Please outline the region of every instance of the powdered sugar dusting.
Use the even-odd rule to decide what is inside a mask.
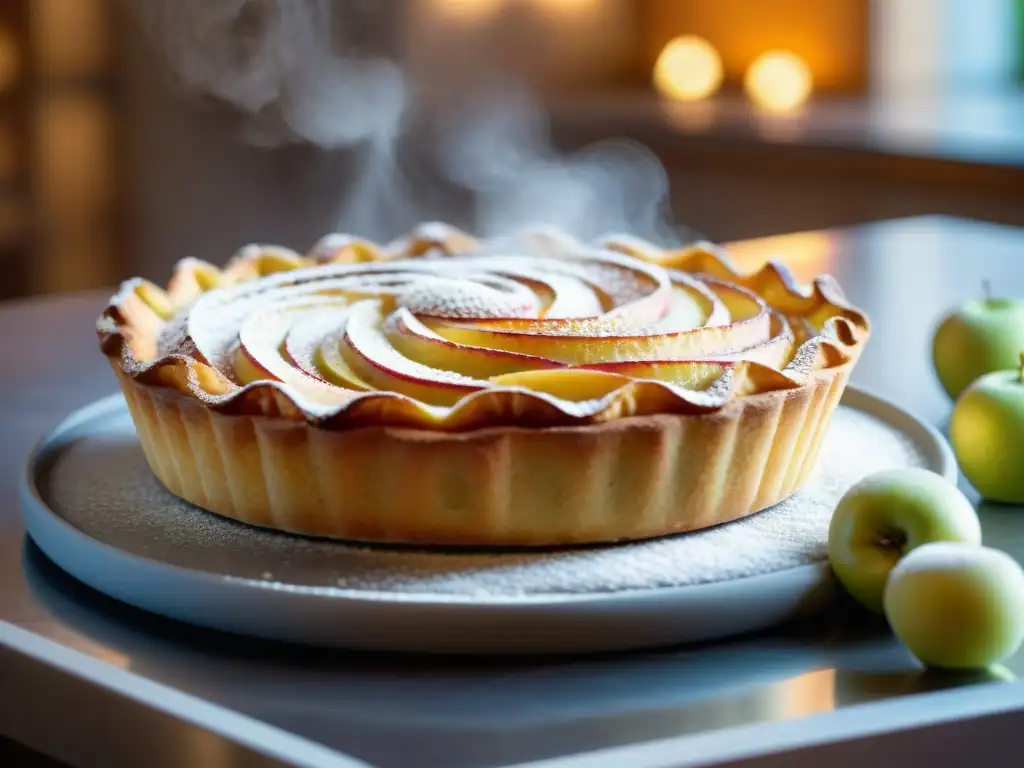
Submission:
[[[352,306],[346,326],[345,340],[356,353],[368,361],[373,361],[373,365],[414,380],[456,386],[464,388],[482,388],[488,386],[486,381],[474,379],[454,372],[427,366],[404,356],[392,347],[385,334],[380,329],[379,314],[373,301],[363,301]]]
[[[157,351],[160,356],[179,354],[190,354],[193,350],[193,345],[187,343],[188,335],[188,307],[177,313],[174,317],[164,323],[157,338]]]
[[[421,280],[404,293],[399,304],[414,314],[454,319],[464,318],[469,319],[525,318],[536,317],[539,310],[539,303],[535,295],[520,284],[493,276],[484,280],[468,280],[440,276]]]
[[[712,530],[627,545],[508,553],[456,553],[362,546],[297,537],[250,527],[205,512],[174,497],[161,486],[146,466],[127,415],[96,426],[98,431],[68,448],[54,465],[43,488],[49,504],[70,523],[102,541],[132,553],[182,567],[260,581],[288,590],[316,588],[370,596],[387,593],[419,598],[473,598],[496,600],[532,596],[601,593],[699,584],[753,576],[825,560],[828,525],[835,504],[846,489],[871,472],[900,466],[928,466],[921,449],[911,438],[880,419],[842,405],[835,412],[814,473],[802,492],[762,513]]]
[[[347,312],[343,309],[330,312],[314,313],[295,322],[292,326],[286,338],[286,351],[299,368],[312,375],[318,370],[314,359],[318,349],[322,344],[336,342],[343,330]]]
[[[464,430],[485,425],[494,413],[506,413],[507,389],[493,379],[519,364],[503,353],[498,368],[485,364],[493,352],[520,351],[527,371],[541,358],[572,366],[629,361],[658,362],[712,357],[755,358],[760,365],[781,367],[783,386],[804,384],[812,370],[851,362],[869,327],[858,310],[828,299],[825,288],[784,308],[793,328],[810,330],[790,343],[785,320],[773,319],[764,303],[746,284],[777,296],[780,289],[795,298],[803,296],[782,285],[773,267],[747,277],[733,272],[724,261],[709,274],[682,272],[627,253],[623,245],[591,246],[541,230],[521,233],[518,247],[504,251],[445,225],[424,225],[403,241],[384,248],[339,234],[326,236],[305,259],[286,247],[254,245],[241,249],[220,275],[210,274],[197,286],[176,273],[171,301],[190,302],[170,321],[163,291],[143,281],[128,281],[107,311],[117,322],[98,326],[107,351],[120,347],[124,370],[135,377],[153,367],[186,366],[189,394],[205,404],[227,405],[251,388],[287,401],[310,422],[331,418],[333,427],[391,418],[429,428]],[[573,401],[532,388],[515,392],[517,407],[528,409],[531,425],[607,419],[645,411],[630,401],[634,390],[625,378],[622,388],[594,401]],[[327,322],[301,327],[320,313],[274,319],[271,330],[293,321],[292,334],[263,343],[256,333],[243,345],[239,337],[278,309],[312,303],[320,299],[340,313],[375,298],[381,307],[355,350],[351,346],[360,329],[341,331]],[[417,345],[389,335],[399,311],[442,323],[448,353],[452,343],[466,341],[459,354],[478,356],[467,361],[436,355],[438,345]],[[672,401],[685,408],[716,409],[738,394],[723,384],[691,392],[683,376],[677,386],[664,386]],[[367,246],[350,255],[356,263],[318,263],[318,250],[347,244]],[[314,352],[336,346],[357,372],[343,373]],[[628,375],[650,392],[651,369],[637,366]],[[813,337],[816,343],[790,364],[790,352]],[[272,363],[254,365],[251,354],[236,354],[240,348]],[[478,408],[478,399],[497,399],[492,408]],[[179,267],[194,270],[197,262],[184,259]],[[824,328],[818,336],[807,319]],[[322,328],[326,334],[318,341],[313,332]],[[337,321],[348,326],[351,313]]]

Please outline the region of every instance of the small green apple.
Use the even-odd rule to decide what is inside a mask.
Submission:
[[[891,572],[884,594],[885,615],[896,637],[926,666],[950,669],[980,669],[994,664],[1016,652],[1024,640],[1024,570],[1009,554],[992,548],[953,542],[939,542],[923,545],[907,555]]]
[[[1021,355],[1021,370],[998,371],[984,375],[969,386],[956,401],[949,425],[951,442],[964,475],[981,495],[988,500],[1006,503],[1024,504],[1024,470],[1021,465],[1021,458],[1024,454],[1024,355]]]
[[[932,359],[937,378],[950,398],[955,399],[975,380],[984,374],[1015,367],[1021,350],[1024,349],[1024,300],[986,297],[965,302],[945,315],[935,329],[932,345]]]
[[[955,484],[936,473],[920,468],[898,468],[874,473],[852,486],[839,501],[832,517],[828,535],[828,556],[832,569],[846,590],[864,606],[878,613],[883,613],[883,595],[889,572],[906,553],[924,544],[939,541],[957,541],[977,545],[981,543],[980,523],[972,504]]]

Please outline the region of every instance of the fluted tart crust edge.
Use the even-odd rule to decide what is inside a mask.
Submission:
[[[593,425],[539,429],[502,427],[455,433],[381,427],[335,430],[316,429],[296,420],[219,413],[176,391],[140,384],[116,369],[148,464],[170,492],[204,509],[248,524],[295,533],[356,541],[438,545],[539,546],[625,541],[701,529],[741,518],[780,502],[802,486],[812,468],[831,417],[846,387],[847,370],[833,370],[800,389],[740,399],[712,414],[633,417]]]

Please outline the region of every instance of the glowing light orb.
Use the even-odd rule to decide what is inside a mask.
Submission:
[[[692,35],[686,35],[671,40],[661,52],[654,67],[653,82],[660,93],[667,98],[682,101],[692,101],[707,97],[719,88],[723,79],[723,65],[717,50],[705,39]]]
[[[806,62],[796,54],[785,51],[768,51],[759,56],[748,69],[744,79],[744,89],[755,104],[766,110],[774,112],[787,112],[797,110],[808,98],[813,88],[813,79],[811,71]]]

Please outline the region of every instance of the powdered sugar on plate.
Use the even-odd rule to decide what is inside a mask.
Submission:
[[[825,561],[828,524],[834,506],[846,488],[872,472],[897,466],[928,466],[921,448],[907,435],[881,419],[843,405],[835,413],[813,476],[802,491],[772,508],[749,518],[705,531],[632,544],[539,551],[471,552],[375,547],[312,539],[259,529],[213,515],[184,502],[163,489],[147,467],[127,413],[99,422],[91,433],[64,449],[39,483],[45,500],[60,517],[90,536],[125,551],[171,565],[237,578],[256,580],[285,589],[311,587],[372,596],[394,592],[421,599],[452,597],[497,600],[527,596],[577,595],[696,585],[760,575]]]

